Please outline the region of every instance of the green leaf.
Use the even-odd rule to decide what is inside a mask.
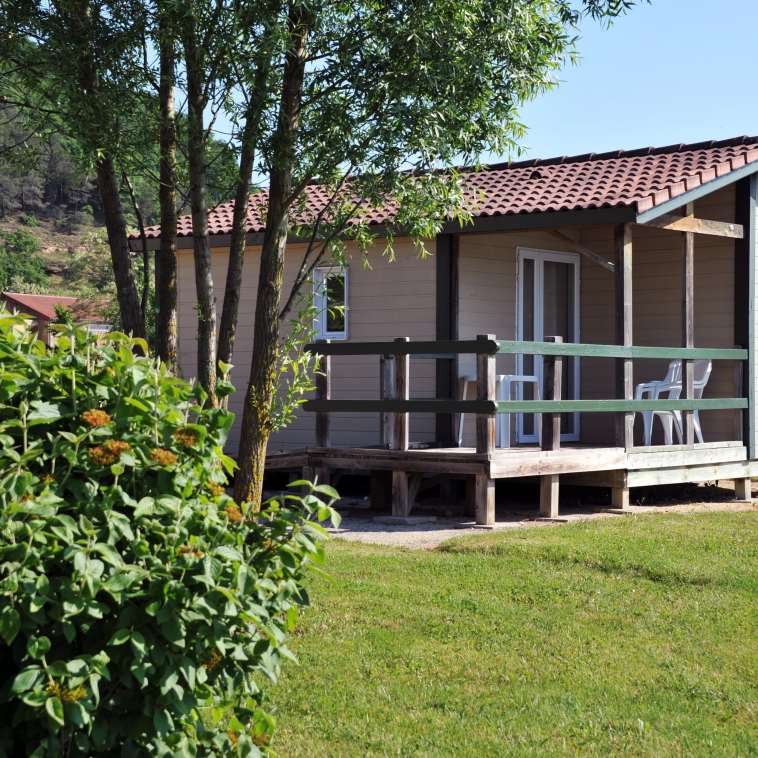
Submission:
[[[220,546],[213,551],[214,555],[220,556],[228,559],[234,561],[242,562],[244,559],[241,553],[236,549],[229,546]]]
[[[157,709],[153,716],[153,724],[158,735],[160,736],[164,736],[170,733],[173,729],[173,722],[169,713],[163,709]]]
[[[36,401],[31,401],[30,406],[34,409],[27,416],[28,425],[31,426],[42,423],[48,423],[60,419],[68,410],[63,404],[53,404],[48,402]]]
[[[131,634],[131,630],[126,628],[122,628],[116,632],[108,643],[109,646],[115,646],[122,645],[130,639]]]
[[[10,646],[20,630],[20,617],[18,612],[13,608],[5,607],[0,615],[0,634],[4,639],[6,644]]]
[[[49,716],[56,722],[62,726],[65,724],[63,704],[59,698],[55,697],[50,697],[45,704],[45,708]]]
[[[152,515],[157,511],[155,498],[149,497],[144,497],[138,503],[134,513],[134,517],[135,519],[145,515]]]
[[[30,638],[27,644],[27,651],[32,658],[38,660],[42,659],[51,648],[51,642],[47,637],[43,636],[38,638],[34,637]]]
[[[94,550],[101,554],[110,564],[116,567],[120,567],[123,565],[123,561],[116,549],[109,545],[104,543],[98,543],[94,545]]]
[[[19,693],[28,691],[34,688],[43,677],[43,670],[38,666],[30,666],[23,670],[15,678],[11,690],[12,693]]]

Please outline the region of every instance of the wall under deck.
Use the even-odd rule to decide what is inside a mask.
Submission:
[[[396,260],[390,263],[379,245],[368,252],[369,269],[364,267],[357,251],[348,263],[349,335],[350,341],[388,340],[406,336],[414,340],[435,340],[435,260],[433,255],[422,259],[409,241],[397,240],[394,245]],[[232,380],[238,391],[230,398],[229,408],[237,415],[227,451],[234,456],[238,448],[244,394],[249,375],[253,344],[253,327],[261,247],[248,247],[246,252]],[[180,250],[178,279],[180,357],[184,378],[196,377],[197,358],[196,345],[197,322],[193,256],[191,250]],[[377,356],[332,358],[332,397],[336,399],[379,399],[379,365]],[[332,444],[336,446],[357,446],[379,443],[379,417],[367,414],[332,414]],[[292,425],[274,434],[269,443],[269,450],[291,449],[314,443],[315,423],[313,414],[301,412]],[[413,360],[411,364],[411,397],[435,397],[435,366],[432,360]],[[214,248],[212,252],[214,285],[218,300],[218,317],[220,321],[227,266],[228,248]],[[428,414],[411,414],[410,431],[412,441],[433,441],[435,436],[434,416]],[[288,293],[305,247],[292,244],[287,249],[284,292]],[[426,244],[429,252],[435,253],[434,240]]]

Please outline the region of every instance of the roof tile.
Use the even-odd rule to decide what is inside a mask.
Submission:
[[[680,144],[657,148],[650,147],[629,151],[620,150],[598,154],[593,153],[572,157],[563,156],[547,160],[533,159],[518,162],[494,164],[477,171],[462,170],[462,176],[470,192],[472,213],[476,217],[537,213],[637,205],[637,212],[643,212],[710,181],[758,160],[758,137],[740,137],[721,141],[708,141],[690,145]],[[226,203],[213,208],[209,217],[209,234],[214,235],[229,235],[232,227],[233,203]],[[247,231],[256,234],[264,231],[263,217],[268,193],[264,191],[250,196],[248,208]],[[328,204],[329,194],[323,186],[313,185],[307,188],[306,211],[300,221],[312,218]],[[394,213],[391,207],[370,212],[368,224],[375,225],[391,222]],[[179,218],[178,235],[185,238],[192,235],[191,215]],[[147,238],[160,238],[160,226],[146,228]]]

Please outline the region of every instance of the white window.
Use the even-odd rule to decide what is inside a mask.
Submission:
[[[318,339],[343,340],[348,339],[348,273],[347,269],[324,268],[315,270],[314,281],[314,304],[316,311],[314,327]]]

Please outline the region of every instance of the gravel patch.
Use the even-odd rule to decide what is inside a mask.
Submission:
[[[331,527],[326,529],[334,538],[418,550],[432,550],[445,541],[472,533],[491,533],[492,528],[460,527],[465,523],[470,523],[470,519],[458,516],[440,516],[437,510],[437,521],[407,526],[381,524],[373,521],[374,512],[360,513],[364,509],[358,501],[340,501],[340,510],[347,510],[338,529]],[[497,521],[494,532],[530,528],[553,528],[576,521],[627,517],[606,512],[598,508],[561,508],[561,521],[539,520],[539,512],[535,509],[522,510],[502,509],[498,506]],[[758,507],[755,503],[733,502],[700,502],[654,505],[630,505],[630,513],[687,513],[725,511],[758,511]],[[424,515],[434,512],[425,507]]]

